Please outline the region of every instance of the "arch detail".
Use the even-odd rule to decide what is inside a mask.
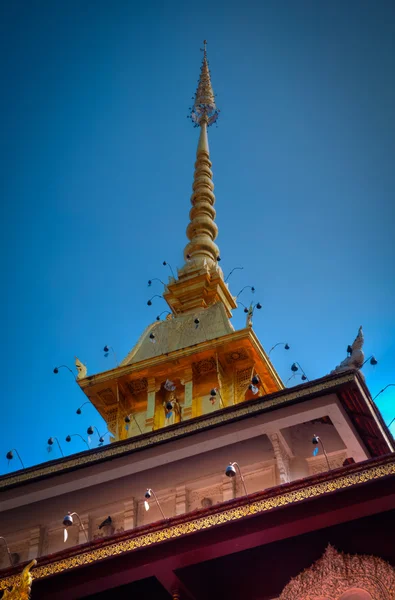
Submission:
[[[347,593],[358,589],[362,594],[362,598],[372,598],[372,600],[395,600],[395,569],[382,559],[374,556],[358,555],[350,555],[339,552],[329,544],[324,555],[310,567],[291,580],[280,595],[279,600],[315,600],[323,598],[327,600],[341,600],[348,597]]]

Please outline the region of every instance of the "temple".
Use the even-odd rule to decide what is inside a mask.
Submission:
[[[184,263],[163,287],[162,294],[169,307],[167,316],[148,325],[135,345],[116,368],[90,376],[78,360],[76,382],[106,422],[112,443],[0,477],[0,536],[5,540],[0,553],[0,586],[5,598],[106,600],[112,598],[203,600],[222,598],[260,600],[367,600],[395,598],[395,548],[389,532],[395,517],[395,443],[373,400],[360,370],[364,362],[362,327],[342,362],[331,373],[291,388],[285,387],[253,329],[254,312],[262,307],[258,301],[245,308],[246,327],[235,331],[230,320],[238,302],[223,275],[218,247],[214,189],[207,129],[219,118],[204,43],[202,66],[190,118],[199,131]]]

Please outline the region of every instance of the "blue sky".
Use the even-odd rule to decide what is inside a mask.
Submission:
[[[221,114],[218,128],[209,129],[217,205],[218,241],[225,273],[238,266],[230,281],[233,294],[246,284],[254,285],[263,307],[254,320],[255,330],[267,351],[276,341],[287,341],[292,348],[287,353],[279,347],[271,355],[281,378],[288,379],[291,363],[298,360],[311,379],[325,375],[345,357],[345,347],[352,342],[361,323],[364,327],[366,355],[375,354],[380,364],[363,368],[373,396],[395,377],[394,261],[395,121],[395,4],[391,1],[226,1],[203,7],[179,1],[160,2],[44,0],[34,3],[15,1],[1,4],[0,29],[2,92],[0,99],[1,138],[2,306],[2,438],[0,448],[0,474],[18,467],[16,460],[8,466],[5,453],[16,446],[27,466],[59,456],[57,451],[46,453],[46,438],[58,435],[65,453],[78,452],[85,447],[75,438],[69,446],[63,441],[68,433],[84,433],[90,423],[105,431],[104,424],[89,405],[79,417],[74,411],[85,399],[68,372],[52,373],[55,364],[73,365],[74,354],[87,363],[90,374],[113,367],[112,357],[103,358],[103,345],[113,345],[119,357],[125,357],[144,329],[166,305],[159,299],[149,309],[147,279],[167,276],[162,260],[180,267],[185,244],[197,133],[186,118],[199,74],[202,40],[207,38],[213,84]],[[387,423],[395,416],[395,388],[389,388],[377,401]],[[245,325],[242,309],[233,314],[235,329]]]

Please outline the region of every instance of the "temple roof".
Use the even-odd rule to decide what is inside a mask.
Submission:
[[[235,331],[226,314],[225,308],[222,303],[216,303],[206,309],[201,309],[192,313],[182,314],[175,317],[172,316],[164,321],[156,321],[147,327],[137,343],[119,366],[124,366],[136,363],[146,359],[164,355],[174,351],[189,347],[205,341],[218,338]]]

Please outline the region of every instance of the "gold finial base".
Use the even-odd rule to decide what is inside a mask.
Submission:
[[[235,300],[224,281],[221,269],[217,266],[211,269],[202,265],[202,267],[192,268],[186,267],[179,271],[179,279],[173,283],[168,284],[164,297],[169,306],[174,314],[180,314],[203,308],[207,308],[220,301],[224,305],[228,318],[232,316],[231,310],[237,308]]]

